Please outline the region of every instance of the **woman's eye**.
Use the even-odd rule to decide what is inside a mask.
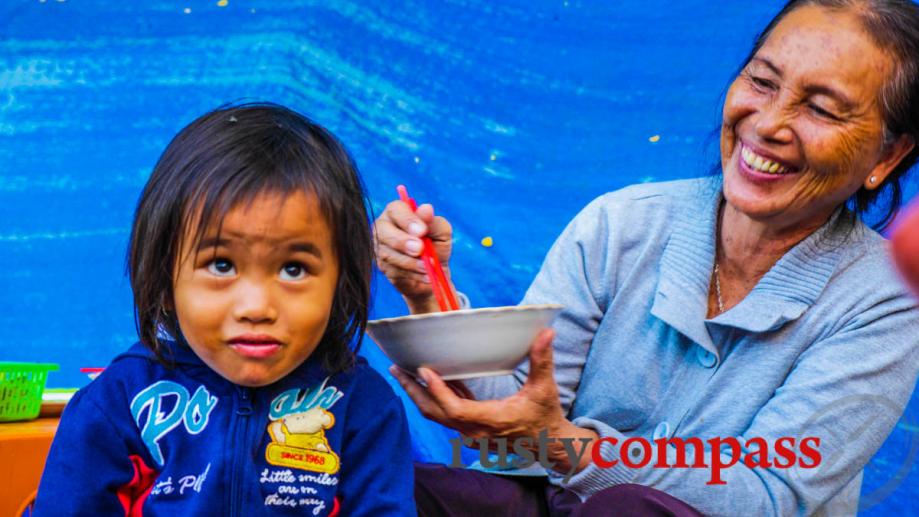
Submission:
[[[775,89],[775,85],[770,81],[761,77],[751,75],[750,78],[753,83],[759,88],[771,90]]]
[[[231,276],[234,272],[235,268],[231,262],[225,259],[215,259],[208,264],[207,268],[209,272],[217,276]]]
[[[299,280],[305,278],[307,274],[306,267],[302,264],[293,262],[283,265],[281,272],[281,276],[286,280]]]
[[[831,112],[815,104],[811,103],[809,107],[813,112],[822,117],[827,118],[833,120],[838,120],[838,117]]]

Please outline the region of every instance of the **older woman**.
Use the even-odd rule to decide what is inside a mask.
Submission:
[[[471,436],[577,438],[596,448],[597,454],[569,455],[559,441],[549,444],[549,482],[442,467],[418,466],[416,494],[421,511],[474,515],[497,511],[596,514],[633,504],[671,514],[853,514],[857,508],[863,468],[895,425],[911,395],[919,372],[919,310],[887,261],[883,239],[858,217],[885,190],[890,192],[886,223],[899,203],[899,183],[919,153],[919,6],[907,0],[793,0],[768,25],[726,95],[721,132],[721,177],[634,186],[597,198],[571,222],[553,246],[522,303],[563,303],[566,311],[532,345],[529,361],[515,375],[448,384],[431,370],[420,368],[425,387],[400,371],[393,372],[426,416]],[[403,294],[412,312],[436,310],[418,260],[421,235],[435,238],[443,263],[449,258],[451,227],[427,205],[413,215],[403,203],[393,202],[376,222],[380,267]],[[704,450],[686,444],[699,437]]]

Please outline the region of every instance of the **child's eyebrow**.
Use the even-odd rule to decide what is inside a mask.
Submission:
[[[287,247],[288,252],[302,252],[310,254],[320,259],[322,258],[322,251],[317,245],[311,242],[301,241],[290,243]],[[202,239],[198,247],[198,251],[213,247],[217,247],[221,246],[229,248],[231,241],[224,238],[208,237]]]
[[[229,241],[225,239],[213,237],[210,237],[201,239],[198,246],[198,251],[213,247],[218,247],[220,246],[229,247]]]
[[[303,252],[314,255],[318,258],[322,259],[322,253],[318,246],[310,242],[293,242],[288,247],[289,251],[296,252]]]

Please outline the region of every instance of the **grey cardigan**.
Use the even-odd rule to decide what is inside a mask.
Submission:
[[[563,406],[574,423],[622,443],[627,437],[738,438],[741,445],[756,436],[769,442],[769,459],[775,459],[773,445],[779,437],[819,436],[822,461],[816,468],[747,467],[743,461],[721,471],[725,485],[711,485],[709,468],[652,468],[658,456],[644,468],[588,466],[565,483],[560,475],[549,473],[552,481],[572,489],[584,499],[608,486],[631,482],[654,487],[683,500],[710,516],[856,514],[863,468],[893,429],[909,400],[919,372],[919,309],[888,261],[884,239],[858,221],[852,232],[835,231],[834,224],[842,212],[783,256],[738,305],[711,319],[706,319],[707,297],[713,267],[715,218],[721,198],[720,179],[704,178],[633,186],[596,198],[570,223],[552,247],[522,303],[561,303],[567,307],[555,322],[555,368]],[[514,375],[466,381],[478,398],[500,398],[517,391],[529,368],[525,362]],[[618,459],[618,448],[603,444],[603,458]],[[667,446],[668,462],[674,464],[675,447]],[[705,462],[711,459],[709,444],[705,443]],[[691,445],[687,462],[695,461]]]

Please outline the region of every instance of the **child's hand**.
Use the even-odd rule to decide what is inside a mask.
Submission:
[[[411,313],[423,313],[440,311],[423,264],[420,258],[423,246],[420,238],[426,236],[431,239],[446,276],[450,281],[449,262],[452,244],[452,227],[444,217],[435,217],[433,207],[429,204],[423,204],[413,213],[406,203],[397,200],[390,203],[374,224],[374,235],[378,267],[403,296]]]

